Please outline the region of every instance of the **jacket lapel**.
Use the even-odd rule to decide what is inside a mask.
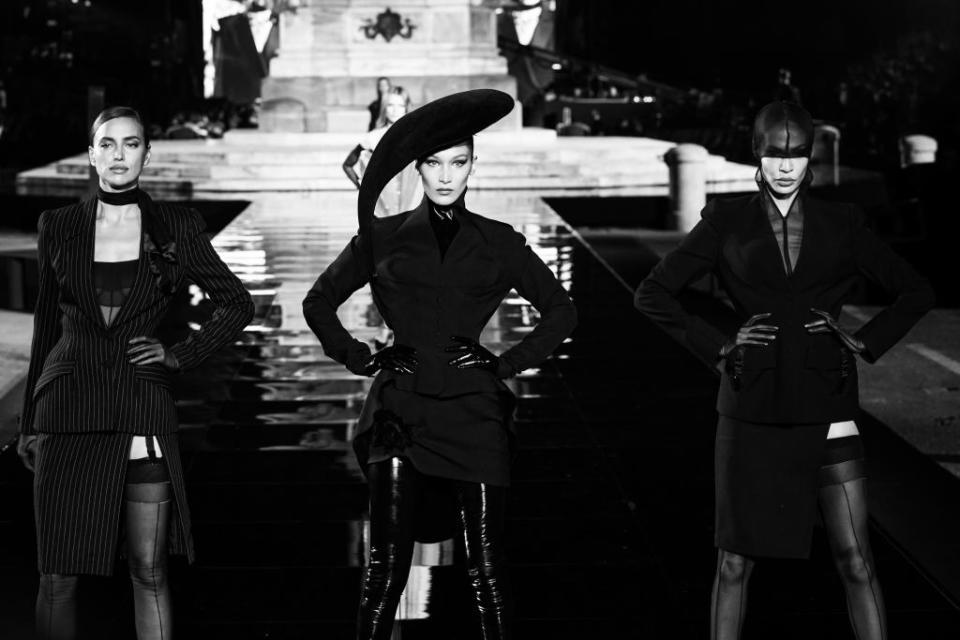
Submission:
[[[743,257],[750,279],[758,278],[780,288],[785,288],[789,286],[789,281],[784,268],[781,250],[768,218],[767,212],[763,200],[764,195],[760,193],[751,200],[751,210],[746,237],[741,241]]]
[[[139,251],[136,274],[129,295],[121,306],[111,326],[113,328],[125,322],[137,311],[141,308],[152,293],[150,273],[147,257],[143,248],[145,232],[143,220],[143,214],[141,211],[141,237],[139,245]]]
[[[93,269],[95,242],[95,226],[97,210],[97,198],[93,197],[82,202],[77,206],[75,218],[68,234],[64,239],[64,264],[69,270],[65,278],[70,283],[78,304],[89,317],[101,327],[106,327],[97,301],[93,277]]]
[[[824,253],[832,250],[827,245],[833,244],[835,239],[829,238],[830,234],[824,223],[823,211],[818,200],[801,195],[802,200],[801,204],[803,212],[803,229],[801,249],[793,273],[793,280],[797,282],[813,273],[816,266],[826,264],[829,260],[829,256]]]
[[[477,240],[481,234],[473,218],[473,214],[464,208],[459,208],[455,214],[460,227],[452,240],[446,254],[445,263],[449,262],[450,266],[467,264],[470,256],[479,246]]]
[[[396,230],[389,239],[389,243],[394,246],[403,245],[413,252],[417,257],[431,259],[439,264],[440,256],[429,218],[430,213],[428,201],[425,197]]]
[[[141,216],[140,239],[138,254],[137,273],[128,296],[118,313],[112,326],[118,325],[126,321],[143,307],[157,292],[157,283],[151,273],[151,261],[163,261],[160,255],[151,255],[151,251],[158,252],[170,242],[169,233],[158,217],[156,206],[148,195],[141,191],[139,205]]]

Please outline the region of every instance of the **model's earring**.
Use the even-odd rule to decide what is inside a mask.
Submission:
[[[763,184],[762,172],[760,167],[758,167],[755,174],[755,181],[759,187]]]

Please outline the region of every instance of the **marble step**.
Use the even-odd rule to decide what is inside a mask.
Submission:
[[[351,148],[363,134],[362,129],[349,132],[319,133],[285,132],[266,132],[253,129],[235,129],[224,133],[223,142],[234,145],[247,144],[266,147],[289,146],[299,147],[310,146],[342,146]],[[536,146],[550,147],[559,139],[553,130],[538,128],[524,128],[519,131],[487,131],[479,133],[475,138],[476,144],[488,144],[528,148]]]
[[[153,145],[150,165],[145,169],[143,182],[157,197],[186,198],[201,191],[211,197],[230,192],[299,192],[316,191],[339,192],[352,197],[354,190],[342,173],[341,164],[348,150],[357,142],[358,134],[316,133],[267,133],[254,130],[235,130],[220,140],[158,140]],[[527,129],[516,132],[486,132],[476,137],[478,165],[470,186],[477,191],[508,190],[537,190],[546,194],[593,191],[637,195],[666,195],[669,175],[662,155],[675,145],[663,140],[630,137],[558,138],[551,130]],[[18,193],[75,196],[87,192],[88,161],[85,154],[78,154],[45,166],[20,173],[17,178]],[[731,163],[718,156],[709,156],[707,190],[715,193],[755,189],[752,167]]]
[[[478,175],[471,179],[471,189],[482,191],[489,190],[540,190],[545,195],[559,195],[572,190],[628,190],[617,195],[666,195],[668,191],[668,176],[665,169],[641,172],[584,176],[515,176],[487,177]],[[157,198],[188,199],[197,193],[261,192],[286,192],[319,191],[351,193],[354,189],[343,178],[249,179],[211,180],[181,180],[165,177],[145,176],[142,181],[145,189]],[[82,197],[87,191],[86,177],[59,173],[55,169],[41,168],[19,174],[17,180],[17,192],[23,195],[51,195],[69,197]],[[748,172],[722,172],[707,179],[707,191],[711,193],[749,191],[755,189],[752,170]]]
[[[288,160],[288,164],[195,164],[160,162],[153,161],[142,171],[145,177],[188,180],[192,181],[246,179],[250,180],[273,179],[305,179],[314,178],[335,179],[343,182],[340,189],[349,186],[340,163],[317,164],[293,163]],[[524,175],[531,176],[574,176],[580,171],[578,166],[552,162],[494,161],[477,164],[477,174],[491,177]],[[56,164],[56,173],[86,178],[88,174],[88,165],[85,160],[78,157],[64,160]]]
[[[320,149],[304,147],[286,149],[254,147],[235,147],[199,145],[194,149],[168,148],[159,141],[153,145],[150,164],[221,165],[279,165],[296,164],[333,165],[340,166],[354,145]],[[594,148],[558,148],[553,150],[513,148],[500,146],[478,145],[476,151],[478,161],[485,164],[493,162],[535,162],[556,161],[574,164],[595,163],[600,160],[623,160],[661,162],[665,150],[657,146],[647,146],[625,147],[621,145],[601,146]],[[74,157],[86,165],[86,154]]]

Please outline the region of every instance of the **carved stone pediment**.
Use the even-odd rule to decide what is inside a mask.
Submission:
[[[417,26],[412,23],[409,18],[402,18],[400,14],[387,7],[385,11],[377,15],[375,19],[367,19],[365,24],[360,27],[360,29],[368,39],[375,39],[378,35],[383,37],[389,43],[394,37],[398,36],[405,39],[409,39],[412,35]]]

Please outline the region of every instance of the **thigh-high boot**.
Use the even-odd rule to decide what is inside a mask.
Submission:
[[[481,483],[460,482],[458,486],[458,496],[460,504],[460,517],[464,535],[468,573],[474,594],[484,640],[508,640],[511,636],[511,624],[513,602],[507,577],[504,547],[504,531],[507,488]]]
[[[368,478],[370,493],[370,557],[363,578],[357,625],[357,640],[388,640],[391,636],[396,609],[410,570],[415,540],[414,536],[415,512],[422,489],[422,477],[409,460],[396,457],[368,466]]]

